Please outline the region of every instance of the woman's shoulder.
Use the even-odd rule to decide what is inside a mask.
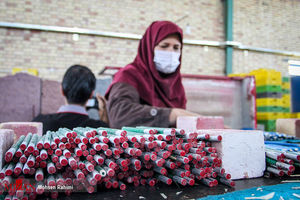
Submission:
[[[131,63],[122,68],[121,69],[118,73],[120,73],[124,75],[124,74],[127,75],[137,76],[138,75],[143,75],[144,73],[144,75],[148,72],[145,70],[141,67],[140,67],[135,63]]]
[[[124,83],[126,83],[136,88],[140,83],[141,85],[146,76],[143,71],[137,69],[134,65],[130,64],[126,66],[118,71],[115,75],[113,85],[114,85],[119,82]],[[141,78],[142,77],[144,78]]]
[[[131,91],[136,91],[136,88],[131,85],[131,84],[124,82],[118,82],[116,83],[112,86],[113,91],[114,90],[123,91],[128,91],[126,92]]]

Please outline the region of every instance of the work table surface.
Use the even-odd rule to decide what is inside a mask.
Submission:
[[[173,184],[170,186],[160,183],[154,187],[144,186],[135,187],[131,185],[124,191],[117,189],[108,189],[98,188],[98,192],[90,194],[86,193],[73,193],[71,196],[67,197],[64,195],[59,195],[58,199],[87,200],[100,200],[98,199],[108,200],[123,199],[121,200],[146,199],[165,199],[163,196],[167,197],[167,199],[183,199],[181,200],[190,199],[196,199],[210,195],[216,195],[250,188],[255,187],[271,185],[280,184],[284,180],[299,180],[299,177],[285,177],[279,178],[275,177],[271,178],[257,178],[253,179],[237,180],[235,188],[231,188],[220,183],[218,186],[210,188],[200,183],[194,186],[188,186],[184,187]],[[46,197],[42,197],[41,199],[46,199]]]

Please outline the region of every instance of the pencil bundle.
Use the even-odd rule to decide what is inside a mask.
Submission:
[[[153,186],[160,182],[170,185],[173,183],[184,186],[188,185],[192,186],[197,182],[212,187],[220,183],[230,186],[236,185],[222,167],[222,161],[218,156],[216,148],[212,147],[212,143],[222,141],[222,136],[212,136],[195,132],[187,132],[181,129],[144,127],[124,127],[120,130],[107,128],[85,128],[79,127],[72,130],[62,128],[55,132],[49,131],[41,137],[35,134],[30,134],[21,137],[5,154],[5,164],[0,172],[1,183],[0,188],[0,193],[7,193],[6,199],[35,199],[37,195],[44,194],[49,195],[53,198],[57,198],[59,192],[63,191],[67,195],[79,191],[95,192],[97,188],[118,188],[124,191],[129,184],[136,186],[143,185]],[[22,179],[24,184],[28,179],[34,179],[30,190],[12,188],[8,189],[7,185],[13,184],[15,179]]]

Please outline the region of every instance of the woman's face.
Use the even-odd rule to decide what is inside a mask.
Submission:
[[[179,38],[179,36],[174,34],[175,35],[170,35],[165,38],[159,42],[157,46],[155,46],[154,50],[169,51],[171,51],[179,53],[181,52],[181,44]]]

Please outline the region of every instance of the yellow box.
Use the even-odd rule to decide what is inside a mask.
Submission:
[[[281,72],[275,70],[273,69],[262,68],[254,70],[253,70],[249,73],[252,74],[261,74],[267,76],[274,77],[278,78],[276,77],[280,77],[281,79],[282,75],[281,77]]]
[[[283,106],[283,104],[282,99],[274,98],[257,98],[256,101],[256,105],[259,106]]]
[[[290,100],[291,99],[291,95],[289,94],[283,94],[282,97],[284,100]]]
[[[297,118],[297,113],[285,113],[285,118]]]
[[[257,86],[270,85],[280,85],[282,84],[281,80],[277,79],[267,78],[255,75],[257,76],[255,76],[256,80],[256,84]]]
[[[291,102],[290,95],[286,96],[284,95],[282,99],[282,106],[285,107],[290,107],[291,106]]]
[[[282,89],[286,89],[289,90],[290,88],[290,82],[282,82]]]
[[[286,113],[288,117],[286,118],[299,118],[300,120],[300,113],[298,112],[294,113]]]
[[[293,117],[292,113],[283,113],[283,116],[281,117],[286,118],[293,118]]]
[[[229,74],[228,77],[245,77],[250,75],[246,73],[238,73],[236,74]]]
[[[272,112],[257,112],[257,120],[275,120],[279,118],[285,118],[285,117],[284,113]]]
[[[30,68],[24,69],[26,68],[16,68],[18,67],[12,69],[12,73],[13,75],[17,73],[21,73],[21,72],[30,74],[36,76],[38,76],[38,70],[34,68]]]
[[[249,75],[254,75],[256,79],[256,84],[257,86],[268,85],[282,85],[282,81],[281,72],[275,71],[277,70],[269,69],[258,69],[250,72]]]

